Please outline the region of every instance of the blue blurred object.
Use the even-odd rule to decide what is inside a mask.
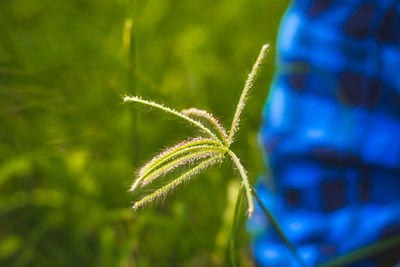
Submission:
[[[400,235],[400,0],[298,0],[292,2],[282,21],[277,44],[278,53],[277,70],[270,94],[264,109],[264,122],[260,134],[260,140],[269,160],[275,184],[273,193],[261,181],[256,189],[264,204],[272,210],[287,237],[297,248],[301,256],[309,266],[323,263],[389,237]],[[256,208],[256,213],[247,225],[254,238],[254,256],[259,266],[297,266],[294,258],[267,223],[260,210]],[[400,261],[400,246],[366,259],[351,266],[391,266]]]

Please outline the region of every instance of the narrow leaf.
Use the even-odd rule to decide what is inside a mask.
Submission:
[[[299,255],[296,249],[292,243],[288,240],[277,221],[270,211],[266,208],[258,196],[255,190],[253,188],[252,193],[257,202],[260,206],[264,214],[267,218],[270,223],[278,234],[282,240],[289,249],[300,265],[301,266],[306,267],[306,265],[302,259]]]
[[[363,260],[368,258],[381,252],[395,247],[400,245],[400,236],[390,238],[386,239],[365,247],[363,247],[350,253],[332,260],[317,267],[326,267],[343,266],[347,266],[357,261]]]

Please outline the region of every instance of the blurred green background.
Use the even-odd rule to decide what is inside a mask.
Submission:
[[[136,198],[128,190],[137,168],[162,149],[195,134],[191,128],[171,117],[130,104],[122,104],[123,94],[138,95],[180,109],[193,106],[211,111],[229,126],[244,81],[262,45],[269,41],[272,45],[271,52],[246,108],[237,141],[233,148],[241,158],[253,181],[264,171],[262,156],[257,143],[257,132],[260,126],[262,106],[268,94],[268,86],[273,74],[275,50],[274,44],[279,23],[288,1],[266,0],[262,1],[242,0],[193,0],[189,1],[167,0],[55,0],[0,0],[0,266],[230,266],[225,247],[230,233],[230,218],[238,179],[230,164],[212,168],[175,192],[162,203],[156,203],[136,213],[129,209]],[[247,235],[243,226],[238,253],[244,266],[253,266]]]

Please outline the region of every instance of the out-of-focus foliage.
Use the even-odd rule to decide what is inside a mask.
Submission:
[[[88,0],[1,0],[0,5],[0,265],[9,266],[214,266],[229,265],[225,247],[229,237],[237,177],[229,165],[211,169],[168,198],[163,205],[156,205],[134,213],[130,208],[135,198],[128,192],[135,170],[165,144],[172,144],[193,133],[187,126],[169,117],[139,110],[131,105],[122,105],[122,94],[139,95],[179,108],[194,106],[212,111],[222,119],[232,117],[243,83],[262,44],[269,42],[274,43],[279,21],[288,1],[267,0],[263,1],[240,0],[228,1],[193,0],[189,1],[165,0],[122,1]],[[256,143],[262,106],[268,93],[268,85],[273,73],[274,45],[245,112],[235,146],[252,180],[263,171],[262,156]],[[252,266],[246,236],[243,229],[240,253],[244,265]],[[129,17],[133,22],[129,32]]]

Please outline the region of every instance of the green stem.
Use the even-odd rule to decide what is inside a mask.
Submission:
[[[231,263],[233,267],[238,267],[238,258],[235,252],[236,252],[237,238],[239,230],[239,227],[241,223],[243,218],[242,217],[242,202],[244,194],[243,186],[241,185],[238,192],[236,201],[235,205],[233,221],[232,228],[231,237],[230,241],[229,252]]]
[[[271,224],[282,240],[292,253],[300,265],[304,267],[306,266],[302,259],[300,257],[296,249],[293,245],[287,238],[283,232],[277,221],[270,211],[266,208],[258,196],[255,190],[252,190],[252,193],[257,202],[260,206],[263,212],[268,219],[268,220]]]
[[[246,172],[246,171],[235,154],[230,150],[228,150],[228,153],[231,157],[234,163],[238,169],[240,174],[242,178],[242,183],[245,189],[248,203],[248,213],[249,217],[251,216],[254,210],[254,206],[252,197],[252,193]]]

